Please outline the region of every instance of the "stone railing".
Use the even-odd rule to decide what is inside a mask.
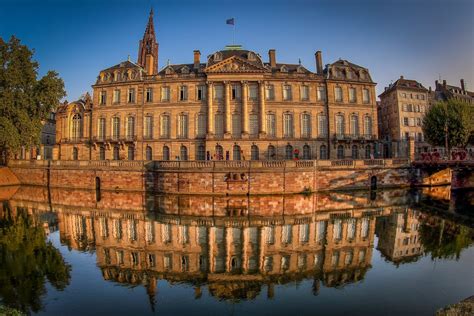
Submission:
[[[98,168],[127,169],[143,169],[150,162],[140,161],[116,160],[56,160],[52,161],[46,160],[10,160],[8,166],[11,167],[34,167],[73,168],[83,169]]]

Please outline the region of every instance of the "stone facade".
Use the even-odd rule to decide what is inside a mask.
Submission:
[[[62,104],[57,111],[57,143],[56,158],[63,160],[215,160],[314,159],[371,157],[375,152],[375,142],[377,138],[377,125],[375,85],[367,69],[344,60],[339,60],[323,67],[321,51],[315,53],[316,71],[312,72],[300,64],[277,63],[275,50],[269,50],[269,60],[265,63],[259,54],[236,45],[229,46],[208,56],[206,62],[202,63],[199,50],[194,51],[193,63],[187,64],[167,65],[158,71],[158,48],[151,14],[143,39],[140,43],[138,62],[125,61],[101,71],[93,88],[93,94],[75,102]]]

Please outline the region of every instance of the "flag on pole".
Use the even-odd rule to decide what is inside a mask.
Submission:
[[[230,18],[232,19],[227,19],[226,22],[227,25],[235,25],[234,20],[234,18]]]

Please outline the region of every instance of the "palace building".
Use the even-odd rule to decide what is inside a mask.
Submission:
[[[159,45],[156,39],[151,11],[143,38],[139,44],[137,63],[128,60],[101,71],[93,88],[93,97],[87,95],[79,101],[61,104],[57,111],[57,142],[55,158],[65,160],[227,160],[371,158],[376,155],[377,125],[375,85],[367,69],[344,60],[323,66],[321,51],[315,53],[316,72],[312,72],[300,64],[290,64],[277,62],[275,49],[269,49],[267,62],[257,53],[243,48],[239,45],[231,45],[211,54],[202,63],[200,50],[195,50],[193,62],[188,64],[169,64],[158,71],[158,57]]]

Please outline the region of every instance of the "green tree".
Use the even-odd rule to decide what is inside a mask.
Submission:
[[[0,152],[6,152],[7,156],[18,150],[22,146],[34,146],[39,144],[42,122],[57,105],[60,99],[66,95],[63,81],[55,71],[49,71],[42,77],[38,79],[39,64],[32,59],[34,53],[26,46],[21,44],[19,39],[13,37],[7,42],[0,37]]]
[[[423,124],[422,128],[426,138],[431,145],[436,146],[444,147],[446,143],[446,136],[447,134],[448,150],[455,147],[465,148],[474,129],[472,116],[473,112],[471,107],[466,103],[455,99],[451,99],[444,102],[439,102],[432,106],[423,119]]]

